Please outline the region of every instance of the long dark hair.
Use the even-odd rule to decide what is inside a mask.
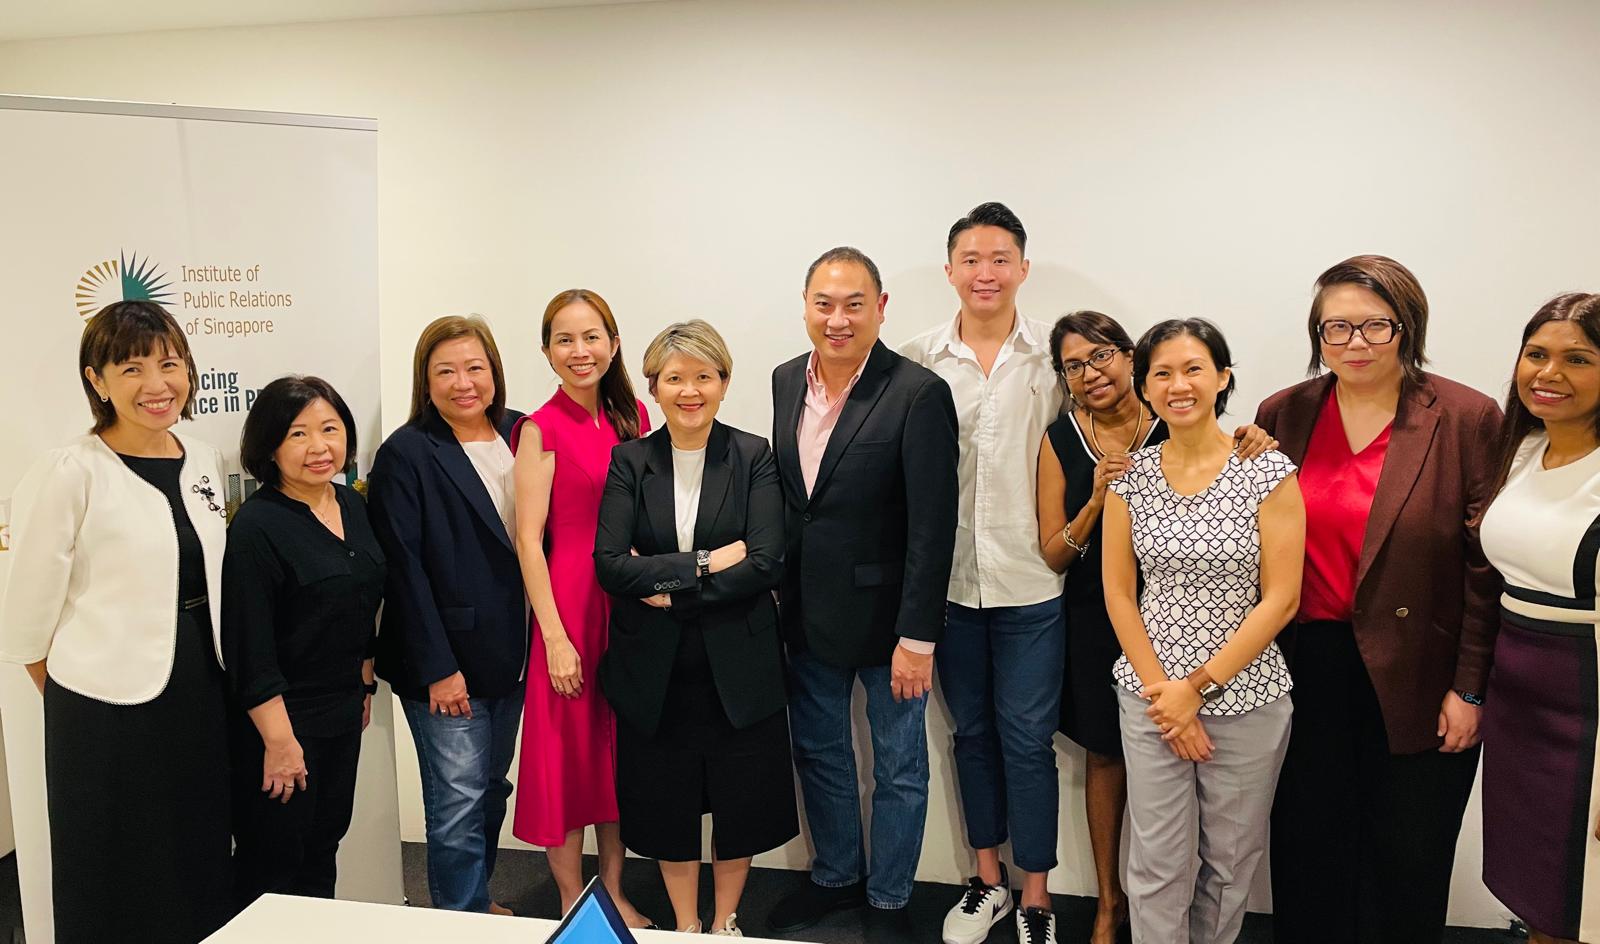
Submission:
[[[1521,400],[1516,384],[1516,371],[1524,349],[1532,336],[1544,325],[1558,321],[1570,321],[1578,325],[1590,342],[1600,348],[1600,293],[1566,293],[1553,298],[1540,307],[1523,329],[1516,359],[1513,364],[1512,377],[1504,408],[1505,419],[1502,429],[1497,472],[1492,493],[1497,495],[1505,483],[1523,440],[1534,430],[1544,428],[1544,422],[1530,412]],[[1596,438],[1600,441],[1600,409],[1592,416]]]
[[[638,438],[641,426],[637,398],[626,368],[619,341],[616,354],[599,383],[599,397],[601,406],[620,441],[625,442]],[[542,319],[541,332],[541,347],[548,350],[552,331],[552,322],[556,314],[569,305],[580,302],[592,308],[601,318],[604,327],[611,340],[616,341],[620,335],[616,320],[608,303],[596,293],[588,289],[576,288],[559,292],[547,305]]]

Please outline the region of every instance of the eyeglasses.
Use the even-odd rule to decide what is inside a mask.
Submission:
[[[1091,365],[1098,370],[1102,370],[1121,352],[1114,348],[1098,350],[1086,360],[1071,360],[1063,362],[1062,369],[1065,376],[1074,379],[1082,375],[1086,367]]]
[[[1348,321],[1333,319],[1319,323],[1317,331],[1322,341],[1332,345],[1344,345],[1349,343],[1357,333],[1369,344],[1386,344],[1391,342],[1397,333],[1403,330],[1403,324],[1390,319],[1370,319],[1359,324],[1353,324]]]

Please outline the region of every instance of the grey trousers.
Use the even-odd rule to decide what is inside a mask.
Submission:
[[[1234,944],[1240,932],[1249,891],[1268,844],[1268,825],[1277,778],[1286,752],[1292,709],[1288,696],[1239,716],[1201,718],[1215,748],[1210,762],[1186,762],[1176,756],[1144,712],[1148,704],[1119,687],[1118,696],[1127,775],[1131,837],[1126,889],[1134,944]]]

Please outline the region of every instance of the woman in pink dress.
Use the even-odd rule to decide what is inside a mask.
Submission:
[[[617,822],[614,719],[596,683],[596,671],[607,644],[609,601],[596,580],[593,556],[598,511],[613,446],[648,432],[648,418],[634,391],[621,358],[617,324],[607,303],[592,291],[576,289],[562,292],[547,305],[541,327],[541,347],[562,385],[544,406],[520,422],[514,435],[518,554],[531,610],[534,643],[530,651],[513,833],[522,840],[545,847],[565,914],[583,890],[582,861],[585,826],[595,826],[601,879],[630,927],[651,925],[625,898],[620,884],[624,853]]]

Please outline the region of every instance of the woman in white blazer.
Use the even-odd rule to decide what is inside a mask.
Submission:
[[[183,332],[162,306],[134,300],[106,306],[87,323],[80,345],[80,373],[95,421],[91,433],[44,455],[17,488],[13,562],[0,615],[0,660],[25,664],[44,698],[46,773],[53,869],[56,942],[195,942],[229,919],[231,896],[229,800],[224,685],[217,634],[220,578],[226,529],[223,468],[217,450],[173,431],[179,418],[189,418],[198,375]]]

